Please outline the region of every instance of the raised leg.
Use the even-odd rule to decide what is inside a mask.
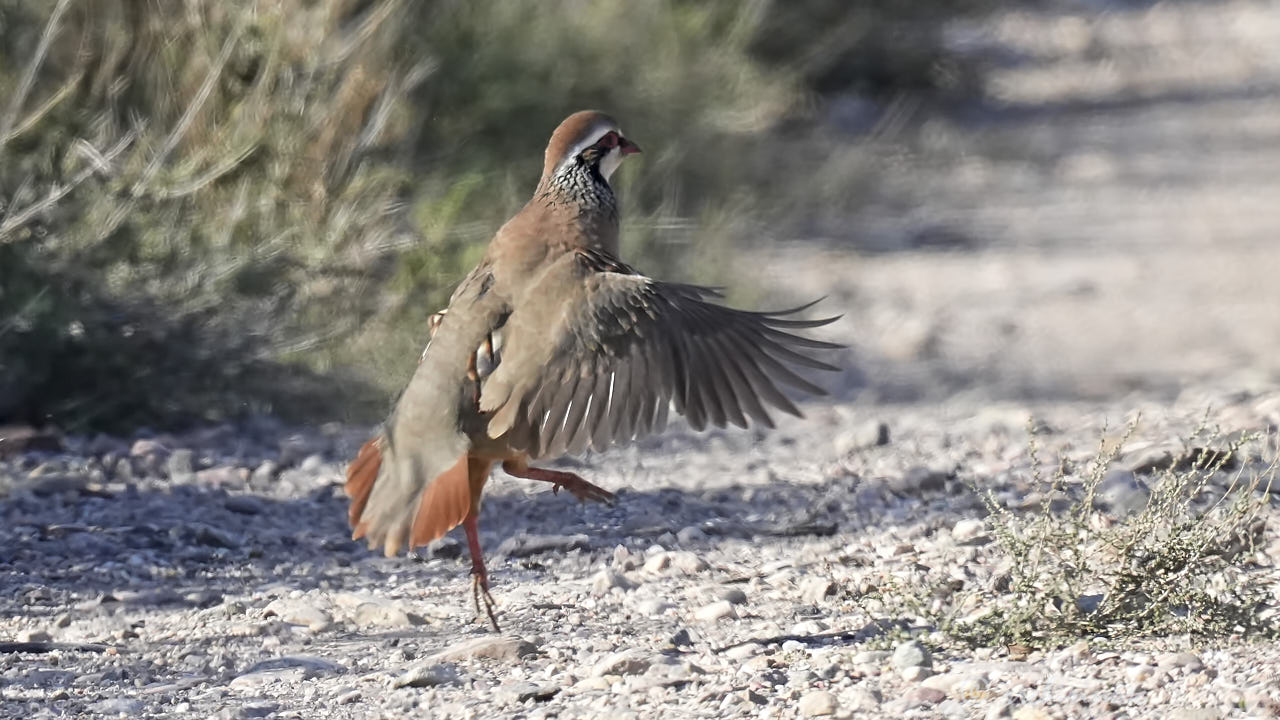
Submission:
[[[477,615],[480,614],[482,601],[486,613],[494,632],[501,632],[494,611],[494,602],[490,594],[488,585],[487,574],[478,535],[478,524],[476,515],[472,513],[467,516],[463,523],[472,560],[472,581],[473,599],[475,603]]]
[[[503,463],[503,470],[516,477],[552,483],[554,492],[558,493],[560,488],[564,488],[582,502],[593,501],[614,505],[617,497],[612,493],[589,482],[574,473],[529,467],[526,463],[516,460],[509,460]]]

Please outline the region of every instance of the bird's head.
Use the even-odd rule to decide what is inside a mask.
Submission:
[[[554,132],[546,149],[543,174],[544,179],[556,176],[570,163],[598,172],[601,178],[607,181],[626,155],[640,152],[638,146],[626,138],[613,118],[603,113],[588,110],[575,113],[564,120]]]

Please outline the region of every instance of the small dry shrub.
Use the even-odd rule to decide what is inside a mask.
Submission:
[[[885,639],[891,641],[932,628],[931,641],[969,647],[1022,646],[1032,648],[1060,647],[1082,639],[1114,643],[1141,637],[1184,635],[1200,637],[1276,637],[1280,630],[1254,550],[1265,534],[1266,522],[1262,516],[1277,469],[1276,456],[1257,435],[1226,435],[1203,424],[1184,442],[1181,450],[1144,464],[1149,495],[1144,506],[1126,511],[1105,501],[1107,486],[1136,480],[1122,464],[1120,452],[1137,428],[1134,420],[1118,442],[1104,440],[1088,465],[1079,471],[1061,460],[1050,474],[1043,473],[1034,433],[1029,442],[1033,486],[1042,499],[1038,506],[1020,513],[1005,506],[989,488],[973,487],[983,501],[993,542],[984,552],[997,571],[986,585],[978,588],[919,566],[883,584],[858,601],[873,618],[896,620]]]

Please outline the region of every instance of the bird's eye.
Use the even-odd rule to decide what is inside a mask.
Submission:
[[[611,131],[603,136],[597,145],[605,149],[610,150],[618,146],[619,144],[619,138],[616,132]]]

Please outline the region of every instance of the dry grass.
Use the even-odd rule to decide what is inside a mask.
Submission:
[[[1052,473],[1044,474],[1033,433],[1029,443],[1034,491],[1042,500],[1037,509],[1014,513],[987,490],[974,486],[988,510],[987,525],[995,542],[986,549],[984,562],[997,570],[983,587],[957,583],[945,574],[921,571],[886,584],[857,601],[867,613],[891,630],[887,642],[931,629],[935,640],[967,647],[1057,648],[1082,640],[1118,644],[1131,639],[1158,636],[1223,637],[1227,636],[1274,637],[1280,632],[1276,617],[1265,612],[1266,586],[1258,578],[1255,548],[1267,530],[1261,514],[1278,467],[1276,456],[1257,436],[1228,437],[1203,425],[1186,441],[1182,453],[1158,464],[1145,479],[1151,491],[1143,507],[1116,508],[1103,501],[1099,490],[1114,473],[1130,473],[1120,465],[1120,452],[1136,427],[1131,424],[1120,440],[1103,441],[1092,461],[1082,469],[1060,460]]]

